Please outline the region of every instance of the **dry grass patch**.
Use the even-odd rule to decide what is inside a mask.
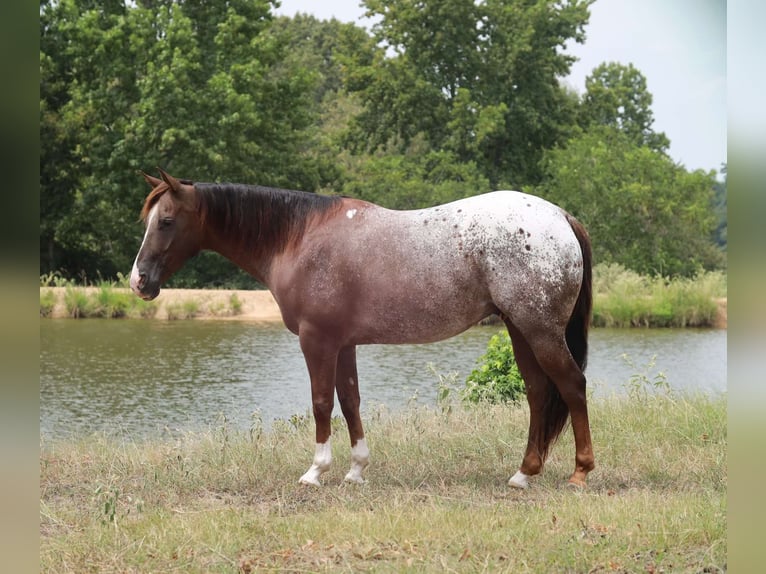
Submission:
[[[571,430],[556,445],[544,473],[527,492],[512,491],[504,483],[517,466],[526,442],[526,407],[484,405],[469,409],[456,404],[440,411],[417,408],[394,414],[376,409],[365,418],[373,457],[364,486],[341,483],[350,460],[343,422],[335,420],[334,463],[321,489],[299,486],[296,481],[310,463],[313,450],[313,422],[300,416],[264,432],[256,420],[251,429],[235,430],[224,424],[205,432],[149,442],[99,435],[66,442],[42,443],[40,456],[41,570],[47,572],[148,572],[372,571],[393,572],[493,571],[518,572],[714,572],[726,569],[726,400],[648,394],[596,401],[591,409],[598,466],[584,493],[562,487],[571,469],[573,454]]]

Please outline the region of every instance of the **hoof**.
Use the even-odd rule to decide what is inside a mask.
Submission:
[[[508,484],[510,487],[523,490],[528,489],[529,485],[528,480],[528,476],[520,471],[518,471],[509,479]]]
[[[566,484],[566,487],[572,490],[578,491],[578,492],[586,490],[587,486],[585,481],[580,479],[574,478],[570,478]]]
[[[343,478],[346,483],[358,484],[361,485],[366,483],[365,479],[358,475],[350,472]]]
[[[299,484],[309,486],[318,487],[322,487],[318,477],[310,476],[308,472],[306,475],[302,476],[299,480]]]

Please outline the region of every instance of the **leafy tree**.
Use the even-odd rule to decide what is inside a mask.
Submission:
[[[393,209],[416,209],[456,200],[490,190],[488,182],[474,164],[458,162],[451,152],[431,150],[422,138],[416,138],[404,153],[382,153],[369,156],[357,156],[349,169],[351,175],[343,190],[344,194],[379,203]]]
[[[647,146],[656,151],[666,152],[670,143],[665,133],[655,133],[652,128],[654,120],[651,108],[653,98],[648,90],[645,76],[631,64],[625,65],[612,62],[599,65],[585,80],[586,92],[582,101],[581,123],[586,130],[592,125],[614,127],[625,133],[632,142],[640,146]]]
[[[644,274],[679,275],[692,275],[701,268],[710,269],[721,265],[721,254],[710,241],[715,222],[711,205],[715,174],[701,171],[689,172],[676,165],[665,155],[645,146],[637,146],[627,135],[614,127],[603,126],[594,128],[569,141],[566,147],[547,152],[544,162],[545,179],[537,192],[577,216],[587,226],[592,240],[595,262],[616,263]]]
[[[374,38],[388,51],[376,54],[372,64],[357,72],[348,88],[359,93],[364,110],[354,121],[356,150],[374,150],[382,147],[404,151],[415,137],[424,137],[431,149],[453,151],[461,162],[475,163],[495,186],[502,181],[518,186],[540,180],[539,161],[543,150],[563,142],[571,135],[578,100],[560,86],[559,79],[567,74],[574,59],[562,52],[567,40],[584,41],[583,29],[588,20],[590,1],[571,0],[553,3],[546,0],[491,0],[477,4],[473,0],[425,1],[413,3],[407,0],[366,0],[367,15],[379,18],[373,29]]]
[[[44,244],[41,272],[59,269],[69,276],[108,277],[128,272],[142,233],[136,218],[147,189],[135,172],[161,165],[178,176],[201,180],[230,179],[271,185],[307,187],[318,183],[309,159],[304,159],[305,132],[314,125],[314,75],[298,64],[284,65],[288,44],[269,33],[271,0],[234,0],[223,4],[198,1],[145,0],[129,4],[119,2],[95,3],[84,0],[62,0],[41,3],[41,239]],[[239,274],[231,266],[223,275]]]

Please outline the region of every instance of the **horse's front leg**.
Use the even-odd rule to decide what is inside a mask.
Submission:
[[[366,443],[359,410],[360,406],[360,399],[356,361],[356,348],[352,346],[341,349],[338,355],[336,374],[336,389],[343,414],[347,423],[351,445],[351,467],[345,478],[346,482],[363,483],[362,471],[369,465],[369,450]]]
[[[338,347],[322,334],[311,329],[302,327],[299,334],[301,348],[308,368],[311,384],[313,413],[315,421],[316,433],[316,446],[312,465],[300,479],[300,483],[320,486],[320,476],[329,469],[332,458],[330,439],[331,431],[331,417],[334,404],[334,393],[338,352]]]

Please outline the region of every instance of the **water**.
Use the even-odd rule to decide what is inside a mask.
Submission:
[[[256,410],[267,428],[272,420],[310,413],[310,390],[307,371],[296,337],[280,325],[264,325],[233,321],[59,320],[40,320],[40,428],[42,436],[54,438],[97,431],[123,431],[136,435],[155,435],[170,430],[203,428],[220,423],[223,416],[234,426],[247,429]],[[588,370],[589,386],[597,396],[622,391],[633,374],[666,380],[675,389],[717,393],[726,391],[726,330],[625,330],[595,329],[591,334]],[[358,347],[358,365],[363,408],[384,404],[395,411],[413,401],[430,405],[435,403],[438,375],[457,372],[461,384],[499,327],[478,327],[447,341],[426,345]]]

